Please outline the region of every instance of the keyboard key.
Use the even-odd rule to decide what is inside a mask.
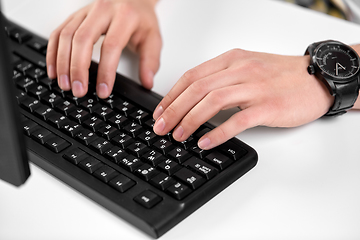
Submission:
[[[117,114],[113,116],[108,120],[109,123],[118,129],[121,129],[129,123],[129,119],[124,116],[120,114]]]
[[[28,33],[17,28],[14,28],[10,30],[9,34],[11,38],[21,44],[25,42],[31,38],[32,36]]]
[[[162,138],[158,140],[152,145],[156,148],[163,154],[165,155],[171,151],[169,150],[172,150],[175,146],[168,140],[164,138]]]
[[[77,164],[81,161],[90,156],[82,150],[78,148],[75,148],[65,153],[63,156],[65,159],[73,163],[73,164]]]
[[[101,107],[94,111],[94,113],[100,117],[103,121],[106,121],[116,113],[109,107],[105,106],[101,106]]]
[[[176,183],[169,186],[166,190],[167,194],[168,193],[175,198],[179,200],[181,200],[185,198],[187,196],[192,192],[192,190],[184,184],[179,182],[176,182]]]
[[[95,133],[87,129],[82,129],[76,136],[76,137],[81,143],[85,145],[89,145],[90,143],[94,141],[98,138]]]
[[[145,131],[140,134],[139,133],[138,139],[145,143],[149,146],[151,146],[155,141],[159,139],[159,136],[154,133],[153,131],[148,130],[146,131]]]
[[[216,176],[218,174],[218,170],[214,167],[195,157],[193,157],[184,163],[184,165],[197,172],[204,177],[209,180]]]
[[[182,163],[186,160],[191,156],[187,151],[182,148],[178,147],[176,147],[176,148],[169,152],[169,156],[177,160],[177,162]]]
[[[162,201],[162,198],[158,195],[152,191],[148,190],[145,190],[134,198],[135,201],[146,208],[150,209],[151,208],[158,204],[158,203]]]
[[[152,150],[142,155],[142,159],[147,162],[151,163],[152,166],[156,166],[165,159],[164,155],[163,155],[158,152],[154,150]]]
[[[29,136],[30,136],[32,132],[33,132],[39,128],[41,127],[36,123],[33,121],[29,119],[22,122],[23,126],[23,129],[25,133]]]
[[[156,187],[164,191],[166,189],[170,186],[174,184],[175,184],[175,180],[171,177],[167,175],[166,174],[161,172],[150,180],[150,183]]]
[[[234,144],[234,143],[229,140],[229,141],[226,142],[219,146],[218,147],[219,150],[236,161],[237,160],[239,159],[247,153],[247,151],[239,146]]]
[[[83,160],[78,164],[78,166],[89,173],[93,173],[98,169],[104,165],[101,162],[95,158],[90,156]]]
[[[86,120],[89,118],[90,118],[90,113],[84,110],[85,109],[78,108],[74,108],[76,109],[69,114],[69,118],[71,118],[80,124],[81,124]]]
[[[108,140],[110,140],[114,137],[120,134],[120,131],[115,128],[112,126],[108,124],[100,128],[97,132],[97,133]]]
[[[124,133],[120,133],[120,134],[111,139],[111,142],[119,146],[123,149],[124,149],[128,146],[134,142],[135,142],[135,139],[134,139],[128,135]]]
[[[143,153],[144,153],[150,150],[147,146],[147,145],[144,144],[140,142],[137,141],[129,145],[126,149],[134,155],[138,157],[141,157]]]
[[[106,124],[106,123],[97,117],[94,116],[84,121],[84,126],[90,129],[94,132],[96,132],[102,127]]]
[[[205,156],[211,152],[212,151],[200,149],[196,144],[194,147],[193,145],[190,149],[190,151],[191,151],[198,157],[202,159],[206,157]]]
[[[110,181],[113,178],[119,174],[112,168],[108,166],[103,166],[94,172],[93,175],[102,181],[106,183]]]
[[[101,154],[103,154],[107,151],[114,146],[109,142],[111,141],[106,140],[103,138],[97,138],[97,139],[91,142],[89,146]]]
[[[134,138],[141,133],[143,128],[142,127],[140,124],[133,122],[131,123],[130,123],[126,126],[124,127],[124,131],[125,131],[131,136]]]
[[[60,113],[56,112],[54,112],[48,117],[48,121],[53,125],[59,129],[69,122],[70,120],[65,116]]]
[[[130,114],[130,118],[131,116],[137,123],[141,124],[145,123],[146,120],[150,117],[149,113],[146,112],[140,109]]]
[[[158,166],[161,170],[169,175],[171,175],[173,174],[181,168],[181,166],[173,160],[169,159],[166,159],[166,160],[160,163],[159,164]]]
[[[119,163],[119,160],[123,158],[128,155],[124,150],[117,146],[113,146],[111,149],[106,152],[106,156],[111,160],[116,163]]]
[[[215,151],[206,156],[206,160],[214,165],[218,168],[222,170],[223,170],[227,167],[232,164],[233,161],[229,158],[222,154],[216,151]]]
[[[136,174],[146,181],[148,181],[153,177],[159,173],[159,171],[154,167],[150,166],[150,165],[145,163],[145,164],[142,165],[137,169],[135,171]]]
[[[122,174],[119,174],[119,175],[112,179],[108,184],[117,190],[122,193],[126,191],[132,187],[136,184],[135,181],[134,181]]]
[[[71,121],[70,122],[62,126],[61,128],[64,132],[73,137],[74,137],[83,129],[84,129],[81,125],[75,122]]]
[[[184,168],[182,168],[174,174],[174,177],[189,185],[194,190],[198,188],[206,182],[206,181],[204,178],[197,174],[193,172],[188,169]]]
[[[57,136],[55,136],[51,138],[45,142],[45,146],[56,153],[59,153],[70,146],[71,146],[71,144],[62,138]]]
[[[59,111],[63,114],[67,116],[73,111],[75,110],[75,105],[72,103],[66,100],[64,100],[60,101],[56,106],[56,109]]]
[[[133,172],[134,171],[143,164],[142,163],[138,158],[130,154],[120,159],[118,164],[123,167],[129,171]]]
[[[53,136],[55,135],[48,130],[42,127],[40,127],[40,128],[32,132],[30,135],[33,139],[42,144],[45,144],[45,141],[51,137],[55,137]]]

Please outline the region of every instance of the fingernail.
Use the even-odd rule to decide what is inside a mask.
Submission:
[[[63,90],[67,91],[71,89],[70,84],[69,77],[65,74],[61,75],[59,78],[60,88]]]
[[[83,91],[84,91],[83,85],[80,81],[76,80],[77,81],[73,81],[72,84],[72,91],[74,96],[81,96],[83,95]]]
[[[98,83],[97,90],[97,95],[101,98],[107,98],[109,94],[108,93],[108,85],[105,83],[100,83],[99,85]]]
[[[55,78],[56,78],[55,70],[54,69],[53,65],[49,65],[47,69],[48,75],[48,77],[52,79]]]
[[[164,110],[162,106],[158,106],[155,110],[153,114],[153,117],[156,121],[164,111]]]
[[[207,150],[211,142],[209,138],[205,138],[201,140],[201,142],[200,140],[198,144],[199,148],[206,150]]]
[[[184,132],[184,130],[182,126],[178,126],[180,127],[177,127],[173,133],[173,136],[175,140],[177,140],[181,139],[182,136]]]
[[[161,118],[157,121],[156,122],[154,126],[154,132],[158,134],[161,134],[162,132],[165,128],[165,122],[163,118]]]

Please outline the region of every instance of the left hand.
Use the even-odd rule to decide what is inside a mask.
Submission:
[[[236,113],[226,121],[200,138],[198,143],[199,147],[206,150],[218,146],[246,129],[261,125],[273,127],[294,127],[308,123],[324,115],[335,101],[323,83],[307,72],[307,67],[310,61],[309,56],[287,56],[247,51],[239,49],[233,49],[186,72],[159,104],[155,110],[153,116],[156,121],[154,128],[156,134],[163,135],[174,129],[173,136],[176,141],[184,141],[202,124],[222,110],[234,107],[240,107],[241,111]]]

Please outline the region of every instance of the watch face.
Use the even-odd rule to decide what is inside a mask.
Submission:
[[[359,72],[359,59],[357,53],[349,47],[341,43],[333,42],[320,44],[315,51],[314,57],[315,57],[314,61],[323,72],[327,74],[335,80],[346,81],[350,79]]]

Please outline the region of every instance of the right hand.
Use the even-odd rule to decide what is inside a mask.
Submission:
[[[74,13],[51,34],[48,45],[46,58],[47,62],[48,74],[49,78],[57,78],[60,88],[67,91],[72,89],[74,96],[81,97],[85,95],[88,89],[88,71],[91,61],[93,45],[95,44],[102,34],[106,34],[101,49],[101,54],[98,71],[96,91],[100,98],[107,98],[110,94],[114,84],[116,71],[122,50],[127,46],[140,55],[140,60],[139,73],[142,84],[146,89],[151,89],[153,85],[153,77],[159,68],[160,53],[162,45],[161,37],[156,15],[154,9],[157,0],[96,0],[96,1]]]

